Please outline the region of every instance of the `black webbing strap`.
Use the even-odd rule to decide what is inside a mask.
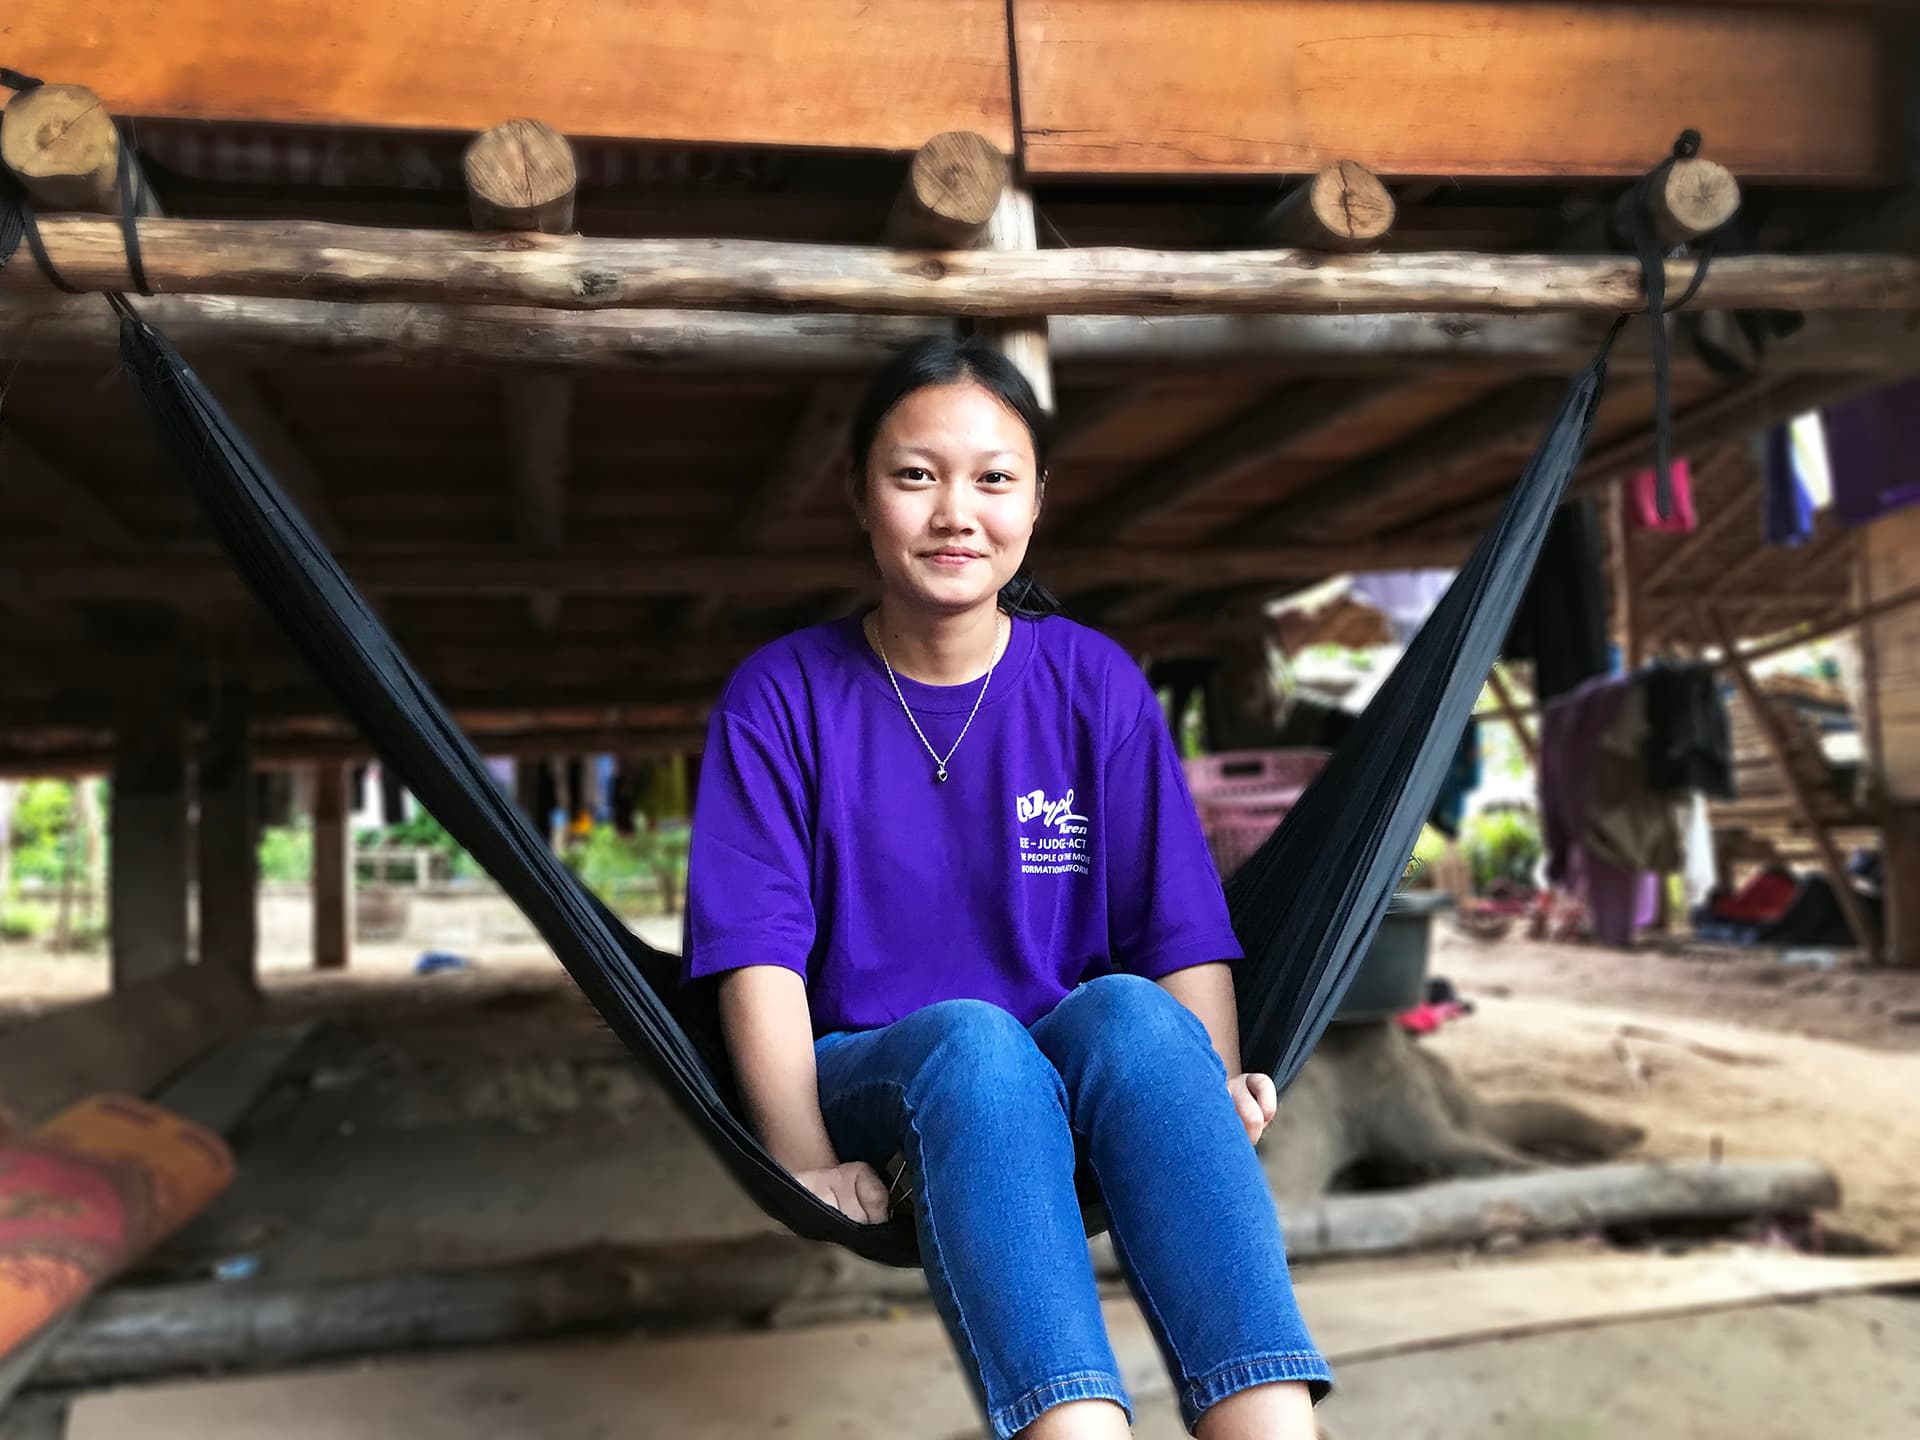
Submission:
[[[47,252],[29,196],[15,175],[0,165],[0,269],[6,268],[23,238],[41,273],[57,288],[71,294],[86,293],[63,277]],[[118,183],[121,227],[129,275],[134,289],[143,296],[154,294],[145,273],[137,222],[143,182],[125,131],[119,131]],[[6,67],[0,67],[0,87],[23,93],[42,87],[43,81]]]
[[[1670,156],[1639,179],[1621,201],[1621,225],[1634,250],[1642,272],[1651,334],[1655,406],[1656,464],[1656,510],[1663,520],[1674,515],[1672,476],[1672,422],[1670,349],[1665,314],[1686,305],[1696,295],[1706,275],[1712,255],[1711,236],[1701,239],[1694,276],[1682,294],[1669,304],[1666,299],[1665,253],[1658,236],[1652,209],[1653,197],[1676,160],[1695,157],[1702,141],[1698,131],[1687,130],[1676,141]]]

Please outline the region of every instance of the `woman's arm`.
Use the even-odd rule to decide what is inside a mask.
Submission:
[[[1230,967],[1224,963],[1210,963],[1178,970],[1161,978],[1158,983],[1180,1001],[1202,1021],[1230,1076],[1241,1074],[1241,1067],[1236,1000]]]
[[[1161,978],[1158,983],[1201,1019],[1228,1073],[1228,1090],[1251,1142],[1257,1143],[1277,1112],[1277,1095],[1272,1079],[1267,1075],[1243,1073],[1240,1053],[1236,1000],[1230,968],[1226,963],[1209,963],[1178,970]]]
[[[778,965],[758,965],[730,971],[720,979],[719,1007],[724,1037],[751,1128],[774,1158],[820,1199],[860,1222],[877,1223],[888,1217],[888,1188],[877,1172],[862,1162],[841,1162],[827,1132],[820,1105],[811,1021],[804,979],[797,972]]]

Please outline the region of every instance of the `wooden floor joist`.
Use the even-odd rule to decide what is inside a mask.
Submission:
[[[668,308],[998,318],[1050,315],[1309,314],[1637,311],[1644,300],[1637,262],[1630,258],[1430,253],[1325,256],[1295,251],[1178,252],[1119,248],[899,252],[884,248],[731,240],[684,241],[391,230],[313,223],[157,219],[140,224],[145,272],[157,292],[331,300],[528,305],[564,310]],[[1714,264],[1691,304],[1696,309],[1787,309],[1810,311],[1920,307],[1920,258],[1876,256],[1739,256]],[[121,227],[101,219],[54,216],[40,221],[48,255],[69,284],[83,290],[131,290]],[[33,265],[15,265],[0,273],[0,290],[44,294],[52,285]],[[1668,293],[1679,294],[1694,279],[1692,261],[1668,261]]]

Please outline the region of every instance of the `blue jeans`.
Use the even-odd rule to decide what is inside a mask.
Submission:
[[[1239,1390],[1277,1381],[1304,1381],[1323,1394],[1332,1376],[1305,1329],[1292,1293],[1276,1209],[1260,1165],[1226,1090],[1224,1069],[1200,1020],[1159,985],[1132,975],[1110,975],[1082,985],[1028,1030],[1008,1012],[976,1000],[937,1003],[879,1030],[828,1035],[816,1045],[823,1114],[839,1156],[880,1165],[903,1152],[931,1293],[995,1434],[1010,1438],[1055,1404],[1105,1398],[1131,1411],[1105,1328],[1075,1187],[1077,1157],[1087,1159],[1111,1214],[1114,1249],[1163,1353],[1190,1431],[1206,1409]]]

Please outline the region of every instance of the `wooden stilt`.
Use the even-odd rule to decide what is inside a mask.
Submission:
[[[1616,480],[1609,485],[1606,500],[1612,552],[1612,578],[1617,632],[1628,671],[1636,670],[1644,663],[1646,651],[1646,612],[1641,600],[1638,533],[1629,514],[1629,498],[1625,484]]]
[[[1011,359],[1032,386],[1041,407],[1050,413],[1054,410],[1054,391],[1048,339],[1048,323],[1044,312],[1028,317],[977,321],[976,332],[986,338]],[[1031,192],[1011,185],[1004,190],[989,226],[989,245],[999,251],[1037,251],[1036,217]]]
[[[348,793],[349,768],[338,763],[322,763],[315,768],[313,815],[313,940],[315,969],[345,969],[350,962],[352,938],[353,875],[351,861]]]
[[[1798,816],[1807,829],[1849,929],[1869,961],[1879,963],[1882,953],[1879,939],[1856,898],[1846,868],[1816,802],[1792,762],[1790,743],[1766,696],[1753,678],[1747,659],[1740,654],[1733,631],[1721,613],[1703,608],[1702,626],[1717,639],[1726,662],[1781,773]]]
[[[187,964],[187,825],[183,715],[178,690],[161,675],[151,675],[122,695],[111,789],[111,972],[114,989],[166,974]]]
[[[199,806],[197,834],[200,964],[218,966],[239,980],[251,983],[255,970],[257,946],[257,836],[249,742],[247,694],[243,687],[222,687],[198,754],[197,779]]]

